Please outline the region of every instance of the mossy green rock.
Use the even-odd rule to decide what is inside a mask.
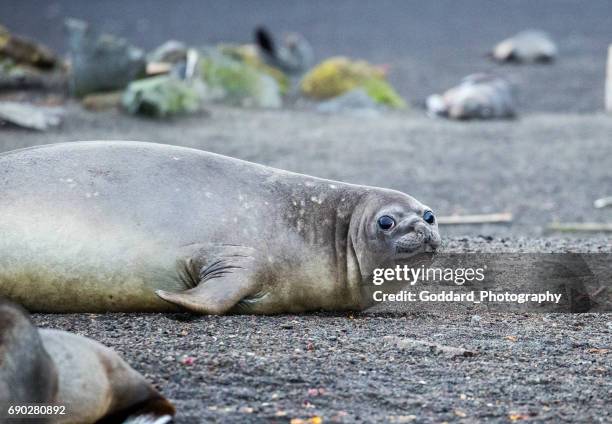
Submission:
[[[234,59],[214,49],[203,52],[203,56],[200,61],[201,76],[207,88],[208,95],[211,99],[235,106],[277,108],[282,105],[280,88],[275,79],[245,62]]]
[[[403,109],[407,107],[407,103],[403,99],[386,80],[382,79],[373,78],[363,82],[361,85],[369,96],[377,103],[393,108],[399,109]]]
[[[401,109],[406,107],[406,103],[385,79],[385,71],[380,67],[372,65],[365,61],[353,60],[343,57],[333,57],[322,62],[311,70],[303,79],[301,83],[301,90],[304,95],[319,100],[323,100],[335,97],[358,88],[363,88],[368,95],[376,102],[389,107]]]
[[[225,44],[218,47],[223,54],[242,62],[270,76],[275,79],[279,86],[282,95],[287,93],[290,87],[290,81],[287,75],[277,68],[267,64],[264,62],[253,45],[239,45]]]
[[[124,92],[122,99],[122,104],[125,110],[132,114],[139,114],[159,118],[195,113],[202,110],[203,88],[199,81],[185,81],[166,75],[133,81],[128,86]]]

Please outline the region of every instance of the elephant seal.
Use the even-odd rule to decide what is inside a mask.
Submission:
[[[445,117],[459,120],[482,119],[498,119],[511,118],[516,115],[516,109],[513,89],[509,82],[502,78],[487,74],[473,74],[464,78],[459,85],[448,90],[442,95],[435,94],[428,97],[426,102],[428,114],[433,117]]]
[[[45,349],[37,330],[31,322],[26,313],[19,307],[0,299],[0,417],[8,417],[8,410],[10,406],[30,404],[49,404],[54,402],[58,387],[58,375],[56,367],[52,359]],[[28,416],[21,419],[15,418],[15,422],[28,422]]]
[[[548,34],[542,31],[536,30],[525,30],[509,38],[502,41],[495,46],[490,55],[495,60],[501,62],[530,63],[545,63],[552,62],[557,57],[558,51],[557,46]]]
[[[63,407],[62,413],[48,414],[36,422],[55,423],[112,423],[119,422],[149,424],[161,424],[169,422],[174,414],[174,407],[139,374],[126,363],[112,350],[90,339],[63,331],[43,329],[39,330],[32,324],[26,312],[16,305],[0,300],[0,395],[1,415],[7,416],[8,407],[32,404]],[[33,416],[15,415],[11,422],[32,422]]]
[[[408,195],[392,190],[348,184],[297,174],[194,149],[142,142],[108,142],[65,143],[31,148],[0,154],[0,285],[0,293],[34,311],[61,312],[132,311],[175,311],[184,309],[203,314],[245,313],[262,314],[316,310],[360,310],[372,304],[363,290],[374,269],[394,261],[437,249],[440,242],[436,219],[430,209]]]

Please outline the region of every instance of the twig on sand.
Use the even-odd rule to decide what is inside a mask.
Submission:
[[[594,202],[594,207],[597,208],[601,208],[608,207],[612,206],[612,196],[608,196],[610,197],[605,197],[597,199]]]
[[[512,213],[508,212],[501,213],[468,215],[461,215],[443,216],[438,218],[438,225],[450,225],[473,224],[498,223],[510,223],[513,219]]]
[[[598,223],[594,222],[576,223],[565,223],[555,222],[557,223],[552,223],[546,228],[550,231],[565,232],[612,232],[612,223]]]
[[[608,53],[607,70],[606,75],[605,98],[605,107],[608,112],[612,112],[612,44],[609,46]]]

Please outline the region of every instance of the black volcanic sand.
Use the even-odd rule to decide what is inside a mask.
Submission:
[[[612,345],[612,314],[511,314],[437,311],[406,312],[381,305],[372,310],[361,313],[318,313],[301,315],[201,317],[184,314],[85,314],[63,315],[35,314],[34,321],[40,326],[69,330],[98,340],[120,352],[130,364],[149,378],[178,408],[177,423],[237,422],[288,422],[290,418],[320,417],[326,422],[465,422],[525,420],[560,422],[611,422],[612,412],[609,407]],[[558,240],[461,238],[448,240],[445,247],[447,252],[491,252],[534,249],[550,252],[582,251],[599,252],[612,250],[605,240]],[[421,346],[418,342],[429,342],[444,346],[440,350]]]

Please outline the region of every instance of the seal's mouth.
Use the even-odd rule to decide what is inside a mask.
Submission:
[[[415,232],[404,236],[395,242],[395,255],[403,257],[408,257],[423,253],[435,253],[439,243],[430,236],[427,235],[420,232]]]
[[[427,245],[425,245],[413,250],[403,247],[396,246],[395,255],[397,259],[402,259],[414,257],[414,256],[426,254],[427,255],[435,255],[437,250]]]
[[[395,256],[399,258],[406,258],[420,254],[427,253],[432,255],[435,254],[440,244],[440,237],[436,232],[430,231],[414,231],[398,239],[395,243]]]

